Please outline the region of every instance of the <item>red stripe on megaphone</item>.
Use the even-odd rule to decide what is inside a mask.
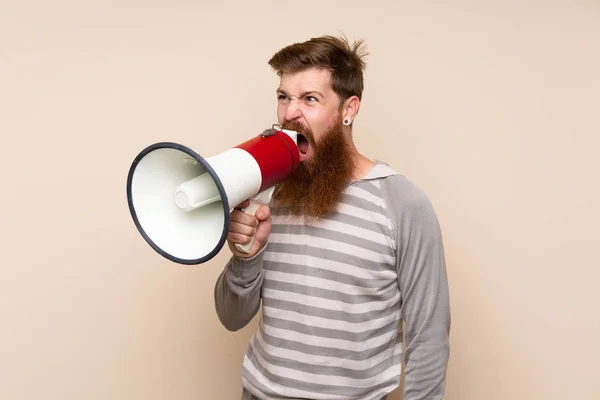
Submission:
[[[269,136],[260,135],[234,147],[247,151],[255,160],[259,166],[262,178],[260,192],[286,180],[291,173],[293,173],[300,163],[300,155],[296,144],[290,136],[280,130]]]

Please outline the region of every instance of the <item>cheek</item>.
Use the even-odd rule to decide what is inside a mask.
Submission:
[[[334,120],[331,114],[321,111],[321,112],[314,110],[308,110],[304,115],[307,121],[314,131],[316,136],[321,133],[322,133],[328,129]]]

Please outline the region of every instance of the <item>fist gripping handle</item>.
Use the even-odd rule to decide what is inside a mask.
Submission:
[[[246,208],[241,210],[247,214],[254,215],[260,206],[264,204],[268,204],[271,200],[274,189],[274,186],[249,199],[251,204]],[[255,234],[251,238],[250,242],[244,245],[245,244],[236,243],[235,246],[238,251],[248,254],[251,250],[255,240]]]

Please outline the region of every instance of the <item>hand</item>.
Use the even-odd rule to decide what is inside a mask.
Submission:
[[[259,207],[254,215],[248,214],[241,210],[248,207],[251,203],[247,200],[235,207],[230,216],[230,225],[227,239],[229,247],[233,254],[240,258],[250,258],[257,254],[258,252],[266,243],[271,230],[271,214],[269,206],[264,204]],[[253,235],[255,235],[255,240],[249,253],[240,252],[234,245],[237,243],[244,245],[250,242]]]

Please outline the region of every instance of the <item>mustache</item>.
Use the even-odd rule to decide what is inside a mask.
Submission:
[[[297,121],[289,121],[285,120],[281,125],[283,129],[295,131],[299,134],[303,135],[306,139],[312,143],[314,143],[314,137],[311,129],[305,126]]]

